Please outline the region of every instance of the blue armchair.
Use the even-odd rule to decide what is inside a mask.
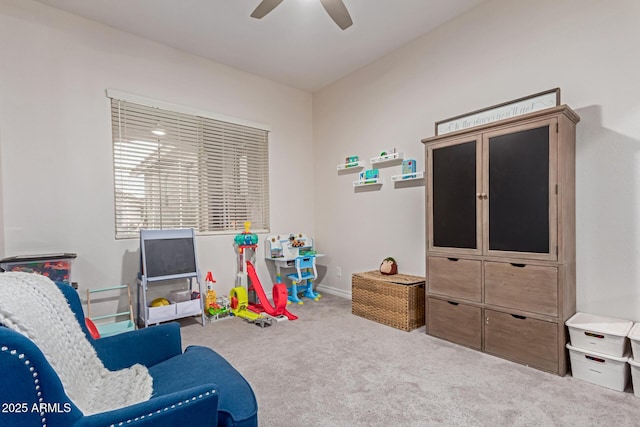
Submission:
[[[240,427],[257,426],[257,403],[251,386],[226,360],[209,348],[192,345],[182,352],[180,330],[178,323],[170,323],[94,340],[85,326],[82,306],[76,291],[71,286],[58,284],[83,331],[105,367],[111,371],[127,368],[137,363],[145,366],[153,379],[153,393],[148,400],[122,408],[86,416],[68,396],[57,373],[34,342],[24,335],[7,327],[0,327],[0,422],[2,426],[88,427],[93,426],[235,426]],[[33,307],[34,315],[38,315],[38,307]]]

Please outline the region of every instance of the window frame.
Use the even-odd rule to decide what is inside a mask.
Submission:
[[[140,229],[193,228],[197,235],[230,235],[244,229],[244,221],[253,222],[252,232],[267,234],[270,230],[269,175],[269,140],[270,126],[259,123],[107,89],[111,113],[114,186],[114,234],[116,239],[138,238]],[[150,175],[159,182],[163,179],[170,183],[164,189],[148,190],[147,183],[133,178],[131,172],[145,161],[144,169],[152,170],[143,179]],[[134,130],[129,130],[125,120],[120,116],[122,106],[143,117]],[[162,127],[162,120],[168,122],[171,136],[161,137],[151,135],[153,118]],[[126,216],[129,208],[133,219],[133,225],[127,225]],[[165,210],[175,209],[173,216],[163,213],[163,205]],[[158,210],[146,218],[145,209]],[[189,200],[189,205],[182,211],[182,200]],[[184,168],[182,161],[188,162],[189,168]],[[138,166],[130,166],[137,158]],[[181,131],[185,137],[176,136]],[[195,192],[189,199],[189,192]]]

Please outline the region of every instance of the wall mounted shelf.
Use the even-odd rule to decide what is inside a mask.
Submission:
[[[364,168],[364,162],[362,161],[358,161],[356,162],[351,162],[343,164],[337,165],[337,170],[339,171],[351,169],[359,169]]]
[[[353,182],[353,186],[355,187],[370,186],[382,185],[384,183],[383,182],[382,178],[377,178],[373,179],[359,180]]]
[[[424,178],[424,173],[425,172],[422,171],[418,172],[413,172],[405,174],[391,176],[391,180],[397,182],[403,182],[421,179]]]
[[[374,157],[370,159],[371,165],[381,165],[387,163],[396,163],[404,159],[404,153],[400,152],[395,152],[382,156]]]

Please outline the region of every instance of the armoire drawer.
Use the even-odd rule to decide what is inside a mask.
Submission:
[[[428,298],[427,319],[427,330],[429,334],[452,342],[480,350],[482,347],[482,321],[481,308],[468,305],[461,303],[433,298]]]
[[[558,324],[496,311],[485,309],[484,318],[485,352],[539,369],[558,374],[559,366],[558,331]]]
[[[428,291],[430,293],[477,302],[481,302],[481,280],[482,276],[481,261],[456,258],[434,257],[428,257]]]
[[[520,310],[552,316],[558,316],[558,268],[554,266],[547,266],[486,261],[484,267],[485,293],[485,303],[516,310]]]

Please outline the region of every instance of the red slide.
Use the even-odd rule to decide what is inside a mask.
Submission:
[[[265,312],[269,315],[274,316],[285,315],[290,320],[296,320],[298,317],[286,310],[287,300],[287,292],[285,284],[274,284],[272,293],[274,301],[275,307],[271,306],[258,277],[254,266],[250,261],[246,261],[248,277],[251,283],[251,287],[256,293],[260,302],[259,310]],[[249,309],[256,312],[250,305]]]

